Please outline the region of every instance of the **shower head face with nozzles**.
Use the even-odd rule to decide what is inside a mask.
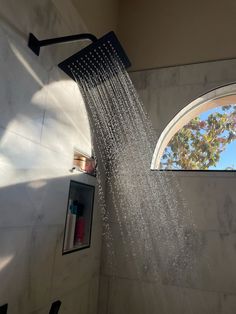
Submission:
[[[70,77],[74,80],[86,79],[88,80],[96,75],[99,75],[101,68],[109,64],[112,60],[116,60],[120,65],[122,67],[127,68],[131,66],[131,64],[125,52],[116,36],[114,32],[109,32],[101,38],[86,47],[77,53],[73,55],[58,65],[61,70],[62,70]]]

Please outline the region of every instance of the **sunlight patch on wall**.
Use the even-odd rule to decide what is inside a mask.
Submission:
[[[23,54],[23,49],[21,52],[15,45],[9,41],[9,44],[12,51],[16,57],[24,67],[27,71],[37,83],[41,86],[43,86],[44,85],[38,74],[35,71],[31,65],[27,60],[27,59]]]
[[[0,257],[0,272],[13,260],[14,256],[13,254],[8,256],[2,257]]]

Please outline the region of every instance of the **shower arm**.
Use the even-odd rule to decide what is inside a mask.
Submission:
[[[98,39],[93,34],[87,33],[80,34],[67,36],[49,39],[42,40],[38,40],[32,33],[30,33],[28,43],[29,48],[38,56],[39,56],[40,52],[40,47],[60,43],[71,42],[79,40],[89,40],[93,42],[96,42]]]

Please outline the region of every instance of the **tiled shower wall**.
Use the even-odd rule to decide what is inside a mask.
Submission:
[[[9,303],[8,314],[25,314],[29,313],[40,314],[49,313],[51,303],[59,298],[62,302],[60,313],[96,314],[99,275],[101,230],[100,217],[98,207],[94,208],[93,226],[91,248],[86,250],[62,256],[62,242],[70,178],[91,184],[96,184],[95,179],[85,175],[73,174],[68,170],[72,168],[73,150],[75,148],[90,155],[91,150],[91,142],[88,122],[82,97],[76,85],[57,68],[57,64],[76,51],[82,44],[57,45],[42,49],[39,57],[35,56],[27,46],[28,33],[32,32],[40,39],[74,34],[83,32],[84,28],[76,10],[69,1],[51,0],[21,1],[5,0],[1,2],[0,23],[0,195],[0,306]]]
[[[113,240],[113,247],[116,264],[115,268],[107,262],[109,258],[105,245],[103,246],[99,314],[106,314],[188,314],[234,314],[236,310],[236,210],[236,196],[235,192],[236,180],[235,173],[196,173],[179,172],[175,178],[179,183],[182,196],[190,213],[196,229],[196,241],[200,240],[200,246],[196,244],[196,262],[193,267],[182,271],[183,276],[176,281],[174,266],[169,268],[168,275],[160,270],[161,282],[155,280],[155,275],[145,255],[138,261],[129,254],[125,254],[134,243],[122,244],[119,224],[114,218],[111,224]],[[234,60],[151,70],[131,73],[131,77],[149,115],[157,134],[157,138],[168,123],[182,108],[201,95],[217,87],[236,81],[236,61]],[[191,227],[186,226],[186,233],[191,234]],[[135,269],[138,264],[139,270],[138,274]],[[138,245],[140,239],[136,239]]]

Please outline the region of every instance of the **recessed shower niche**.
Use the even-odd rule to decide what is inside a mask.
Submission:
[[[93,210],[94,196],[95,188],[94,186],[75,181],[70,181],[69,194],[68,199],[66,219],[65,226],[63,248],[63,254],[67,254],[72,252],[90,247],[91,237],[92,222]]]

